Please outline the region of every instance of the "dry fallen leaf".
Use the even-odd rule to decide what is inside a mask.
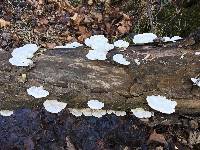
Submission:
[[[56,45],[56,43],[46,43],[46,48],[51,49],[53,49]]]
[[[3,20],[5,19],[0,19],[0,28],[5,27],[10,25],[10,22],[8,21]]]
[[[73,37],[69,35],[68,35],[66,39],[69,43],[71,41],[75,38]]]
[[[87,38],[91,36],[91,33],[87,33],[87,34],[82,35],[78,37],[78,41],[82,42]]]
[[[87,29],[87,28],[83,26],[79,26],[79,30],[80,36],[79,35],[78,40],[82,42],[83,41],[88,37],[92,35],[91,34]]]
[[[102,21],[103,17],[101,13],[96,13],[94,14],[97,19],[98,23],[100,23]]]
[[[84,18],[84,16],[82,15],[78,15],[74,21],[75,25],[79,26],[81,22]]]
[[[148,140],[148,143],[150,143],[154,141],[157,142],[164,144],[168,143],[167,142],[165,139],[165,137],[161,134],[157,134],[155,130],[154,129],[153,134],[152,132]]]
[[[120,26],[117,28],[120,34],[123,34],[127,32],[127,28],[126,27],[122,25],[123,26]]]
[[[77,19],[78,15],[78,13],[76,13],[70,18],[75,21]]]
[[[49,21],[45,18],[41,18],[43,19],[40,19],[40,24],[43,25],[48,25]]]

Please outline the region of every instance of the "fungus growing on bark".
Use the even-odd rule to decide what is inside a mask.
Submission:
[[[94,109],[102,109],[104,107],[104,103],[101,102],[97,100],[89,100],[87,103],[89,108]]]
[[[149,118],[154,115],[152,114],[154,113],[147,111],[146,111],[142,108],[138,108],[134,109],[131,109],[131,111],[136,117],[141,118]]]
[[[159,96],[155,96],[153,95],[151,96],[147,96],[146,100],[147,100],[149,106],[153,109],[159,111],[163,113],[170,114],[175,112],[175,107],[177,104],[177,102],[176,101],[172,101],[163,96],[157,95]]]
[[[14,49],[12,53],[11,52],[12,58],[9,59],[9,61],[12,65],[19,66],[28,66],[34,63],[33,62],[31,59],[36,51],[38,50],[38,48],[36,44],[27,44],[23,46],[18,48]]]
[[[114,45],[108,43],[108,39],[103,36],[105,35],[93,35],[95,36],[91,36],[91,37],[86,39],[85,42],[86,45],[92,48],[86,56],[88,59],[93,60],[105,60],[106,58],[106,54],[107,56],[108,51],[114,48]]]
[[[48,112],[54,113],[58,113],[64,109],[65,109],[65,108],[67,105],[67,103],[56,101],[58,100],[46,100],[43,104],[43,105]]]
[[[171,37],[163,37],[165,43],[166,42],[175,42],[182,39],[180,36],[172,36],[174,37],[169,38]]]
[[[133,41],[135,44],[140,44],[149,43],[153,43],[154,39],[158,38],[157,37],[155,34],[151,33],[142,33],[144,34],[139,34],[134,36]]]
[[[122,54],[116,54],[113,56],[113,60],[118,63],[124,65],[128,65],[131,63],[129,62],[124,58]]]
[[[195,85],[199,86],[200,88],[200,78],[191,78],[191,80],[194,84]]]
[[[57,46],[53,48],[76,48],[82,46],[83,46],[83,44],[76,42],[71,42],[73,43],[69,43],[63,46]]]
[[[45,97],[49,95],[49,92],[43,89],[43,86],[38,87],[34,86],[30,87],[28,90],[27,88],[27,93],[32,96],[36,98],[40,98]]]
[[[118,40],[114,42],[114,46],[120,48],[127,48],[129,45],[129,43],[123,40]]]
[[[83,115],[86,116],[93,116],[99,118],[107,114],[115,114],[117,116],[125,116],[126,114],[126,112],[124,111],[106,110],[98,109],[82,108],[84,109],[69,108],[69,112],[75,116],[78,117]]]
[[[0,115],[5,116],[11,116],[13,113],[13,111],[9,110],[0,110]]]

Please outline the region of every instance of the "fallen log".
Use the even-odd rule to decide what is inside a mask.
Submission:
[[[68,107],[73,108],[80,108],[87,107],[87,101],[91,99],[97,99],[105,103],[105,109],[126,110],[130,108],[143,107],[149,109],[146,100],[146,96],[157,95],[165,96],[169,99],[176,100],[178,104],[175,110],[185,113],[185,112],[194,111],[200,112],[200,87],[194,85],[191,79],[199,75],[200,73],[200,55],[195,55],[195,51],[190,48],[183,48],[175,46],[158,47],[145,45],[147,46],[132,46],[123,52],[117,49],[113,50],[109,53],[106,61],[93,61],[89,60],[85,57],[88,52],[88,49],[82,47],[74,49],[53,49],[37,53],[33,60],[34,60],[34,65],[30,67],[20,67],[12,66],[8,61],[11,56],[9,52],[2,50],[0,52],[0,61],[1,65],[0,70],[0,109],[14,109],[24,107],[34,107],[38,106],[47,99],[56,99],[68,103]],[[41,99],[36,99],[27,94],[27,89],[32,86],[42,86],[51,93],[49,96]],[[117,53],[121,53],[132,63],[128,66],[119,65],[112,60],[112,56]],[[26,79],[22,78],[26,74]]]

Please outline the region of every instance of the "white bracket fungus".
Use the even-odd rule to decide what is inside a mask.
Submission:
[[[86,56],[88,59],[93,60],[105,60],[106,58],[106,54],[107,56],[108,51],[114,48],[114,45],[108,43],[108,39],[103,36],[105,35],[95,35],[88,38],[85,40],[85,44],[93,49],[94,50],[90,50],[88,54]]]
[[[67,105],[68,104],[63,102],[59,102],[56,100],[46,100],[43,104],[43,105],[48,112],[54,113],[58,113],[64,109],[65,109],[65,108]]]
[[[146,101],[147,99],[148,104],[151,108],[161,112],[163,113],[170,114],[175,112],[175,107],[177,104],[177,102],[175,101],[168,100],[167,98],[159,95],[157,96],[151,95],[153,96],[147,96]]]
[[[94,109],[102,109],[104,107],[104,103],[101,102],[97,100],[89,100],[87,103],[89,108]]]
[[[124,58],[122,54],[116,54],[113,56],[113,60],[118,63],[124,65],[128,65],[131,63],[129,62]]]
[[[146,111],[142,108],[137,108],[135,109],[131,109],[131,112],[138,118],[149,118],[154,115],[152,114],[154,113],[147,111]]]
[[[70,108],[68,108],[69,112],[75,116],[77,117],[82,116],[82,109]]]
[[[114,46],[120,48],[127,48],[129,45],[129,43],[123,40],[118,40],[114,42]]]
[[[33,64],[33,61],[31,59],[25,58],[21,58],[13,57],[9,59],[9,62],[13,65],[18,66],[22,66],[20,67],[24,66],[28,66]]]
[[[38,87],[34,86],[30,87],[28,90],[27,88],[27,93],[32,96],[36,98],[40,98],[45,97],[49,95],[49,92],[43,89],[43,86]]]
[[[76,48],[82,46],[83,46],[83,44],[76,42],[72,42],[74,43],[69,43],[63,46],[57,46],[53,48]]]
[[[38,50],[38,48],[36,44],[28,44],[24,45],[23,47],[21,47],[14,49],[12,53],[11,52],[12,58],[9,59],[9,61],[12,65],[19,66],[28,66],[32,64],[33,63],[31,59],[36,51]]]
[[[139,59],[134,59],[134,62],[138,65],[140,65],[140,63]]]
[[[169,38],[171,37],[163,37],[165,43],[166,42],[177,42],[175,41],[183,39],[179,36],[172,36],[174,37]]]
[[[191,78],[191,81],[196,85],[200,87],[200,78]]]
[[[124,111],[115,111],[114,115],[115,114],[117,116],[125,116],[126,114],[126,112]]]
[[[85,44],[89,47],[92,47],[90,48],[95,49],[101,47],[102,44],[104,43],[108,43],[108,39],[104,37],[106,36],[103,35],[96,35],[92,36],[90,38],[86,38],[85,40]]]
[[[88,59],[93,60],[106,60],[106,58],[107,52],[97,51],[93,50],[89,50],[89,52],[86,56]]]
[[[110,110],[94,109],[87,108],[79,109],[73,108],[69,108],[70,113],[77,117],[84,115],[85,116],[93,116],[99,118],[107,114],[112,114],[112,113],[116,115],[117,116],[125,116],[126,114],[126,112],[124,111],[118,111]]]
[[[13,113],[13,111],[9,110],[0,110],[0,115],[5,116],[11,116]]]
[[[156,40],[157,36],[155,34],[151,33],[142,33],[144,34],[139,34],[134,36],[133,41],[135,44],[141,44],[148,43],[152,43],[155,38]]]
[[[195,55],[200,55],[200,52],[195,52]]]
[[[87,116],[93,116],[99,118],[106,114],[106,110],[91,109],[90,108],[78,109],[69,108],[70,113],[74,115],[74,116],[78,116],[77,117],[82,115]]]
[[[92,116],[99,118],[100,118],[105,115],[106,115],[106,110],[92,110]]]

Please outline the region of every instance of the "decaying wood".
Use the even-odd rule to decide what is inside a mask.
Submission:
[[[0,109],[12,109],[20,107],[32,107],[39,106],[45,99],[55,99],[66,102],[68,103],[68,107],[87,107],[87,101],[91,99],[98,99],[105,103],[105,109],[121,109],[123,110],[131,108],[141,107],[149,108],[146,101],[146,96],[155,95],[161,95],[177,101],[177,111],[186,112],[191,110],[200,112],[200,88],[194,85],[190,79],[200,74],[200,56],[194,55],[195,51],[188,48],[179,48],[175,46],[164,47],[142,46],[135,46],[129,48],[123,52],[116,50],[111,51],[108,55],[108,60],[104,61],[95,61],[87,60],[86,55],[89,50],[84,48],[70,49],[62,49],[48,50],[40,54],[38,53],[34,58],[34,66],[27,68],[12,66],[8,61],[11,56],[9,52],[1,50],[0,53],[0,61],[1,65],[0,70]],[[48,97],[40,99],[35,99],[27,94],[26,89],[32,86],[42,86],[51,93]],[[123,53],[131,63],[129,66],[120,65],[112,61],[112,56],[116,53]],[[140,65],[135,62],[135,59],[139,59]],[[26,80],[21,77],[26,74]]]

